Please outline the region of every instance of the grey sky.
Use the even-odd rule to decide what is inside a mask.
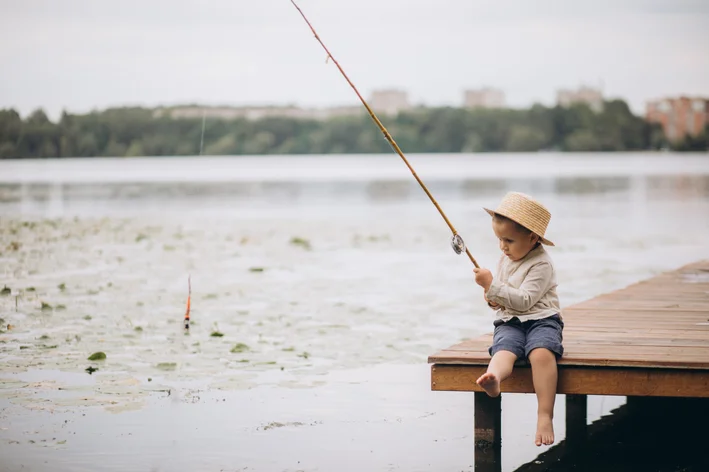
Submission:
[[[635,111],[642,112],[647,99],[668,95],[684,94],[709,96],[709,2],[701,0],[299,0],[300,5],[328,47],[366,98],[373,88],[406,88],[413,102],[434,105],[460,105],[464,89],[489,85],[503,89],[511,106],[527,106],[536,101],[552,105],[556,88],[603,84],[606,95],[627,99]],[[212,104],[296,104],[311,106],[357,103],[356,97],[333,64],[325,64],[325,54],[289,0],[60,0],[0,0],[0,108],[13,107],[25,114],[40,106],[56,117],[62,109],[77,112],[120,105],[153,105],[197,102]]]

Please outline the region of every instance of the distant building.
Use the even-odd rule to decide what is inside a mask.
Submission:
[[[464,90],[464,108],[505,108],[505,95],[502,90],[486,87],[481,89]]]
[[[396,115],[402,111],[408,110],[412,108],[408,98],[407,92],[393,89],[386,89],[382,90],[376,90],[372,92],[370,99],[368,102],[371,107],[375,112],[379,112],[390,115]]]
[[[706,128],[709,121],[709,99],[703,98],[677,97],[679,98],[667,98],[648,102],[646,108],[646,120],[661,124],[665,134],[669,141],[679,141],[683,139],[688,135],[695,136],[702,133]]]
[[[601,90],[585,86],[582,86],[576,90],[566,89],[561,89],[557,90],[557,105],[564,107],[568,107],[575,103],[587,103],[593,111],[598,112],[603,111],[603,95]]]

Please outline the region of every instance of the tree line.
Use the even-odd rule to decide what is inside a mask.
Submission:
[[[389,144],[368,115],[339,117],[323,120],[268,117],[257,120],[207,118],[202,137],[202,118],[172,118],[148,108],[115,108],[84,114],[63,113],[57,122],[52,122],[41,109],[23,119],[15,110],[0,110],[0,158],[110,157],[198,155],[203,140],[203,155],[383,153],[390,152]],[[422,108],[400,113],[396,116],[379,116],[404,153],[509,152],[560,151],[628,151],[670,149],[682,151],[705,150],[709,147],[708,133],[676,143],[668,142],[660,126],[634,115],[623,100],[606,101],[602,111],[596,112],[583,103],[568,107],[535,105],[527,109],[496,109]]]

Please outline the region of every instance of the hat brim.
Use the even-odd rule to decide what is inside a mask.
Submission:
[[[516,219],[502,212],[491,210],[487,208],[483,207],[483,208],[486,212],[492,216],[496,214],[498,214],[507,218],[521,225]],[[551,246],[555,246],[555,245],[551,240],[547,239],[542,236],[537,234],[537,236],[539,236],[541,242],[546,245]]]

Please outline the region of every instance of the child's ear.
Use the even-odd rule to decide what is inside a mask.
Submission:
[[[540,237],[537,234],[532,232],[531,235],[531,243],[534,244],[538,243],[540,241]]]

